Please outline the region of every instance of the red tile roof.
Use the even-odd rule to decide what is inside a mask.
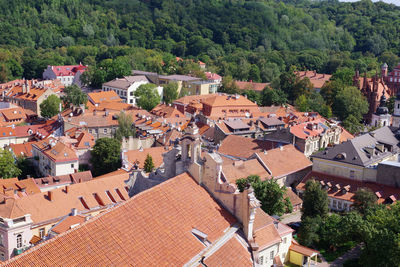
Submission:
[[[312,83],[314,88],[322,88],[323,85],[328,81],[329,81],[332,75],[326,74],[321,74],[317,73],[314,71],[300,71],[295,73],[302,79],[306,78],[305,77],[309,78],[310,82]]]
[[[36,141],[32,142],[28,142],[20,144],[10,144],[9,147],[16,157],[21,156],[31,158],[29,157],[33,157],[32,148],[32,144],[36,143]]]
[[[235,218],[224,209],[200,186],[188,174],[184,173],[135,196],[123,204],[88,221],[75,228],[42,243],[30,250],[6,262],[4,266],[45,265],[57,266],[72,265],[101,266],[114,265],[121,266],[125,265],[140,266],[182,266],[203,251],[205,247],[192,233],[193,228],[206,234],[209,242],[213,243],[223,236],[225,231],[236,222]],[[232,255],[243,252],[230,250],[225,252]],[[220,261],[220,265],[226,266],[225,261]]]
[[[253,155],[254,153],[261,152],[265,150],[273,149],[274,147],[273,143],[268,141],[264,141],[240,136],[232,135],[228,135],[222,142],[220,148],[219,146],[218,152],[222,154],[236,157],[246,159]]]
[[[8,179],[0,179],[0,194],[3,194],[9,196],[9,197],[18,198],[33,194],[40,193],[40,189],[36,184],[33,178],[30,178],[22,180],[18,180],[18,178],[12,178]]]
[[[314,250],[307,247],[302,246],[298,244],[292,242],[292,243],[289,249],[290,250],[297,252],[308,257],[310,257],[316,254],[319,254],[319,251]]]
[[[175,117],[179,117],[184,118],[185,116],[183,113],[176,109],[178,108],[171,106],[169,106],[164,104],[160,104],[158,105],[149,112],[152,113],[154,115],[165,118]]]
[[[122,102],[122,100],[115,91],[111,90],[112,91],[102,91],[98,92],[88,93],[88,97],[91,102],[95,104],[100,104],[100,103],[105,101],[108,102]]]
[[[317,181],[324,181],[325,184],[330,182],[332,186],[327,192],[328,196],[334,198],[354,202],[354,197],[355,193],[358,189],[365,188],[369,188],[373,192],[379,192],[379,197],[377,201],[379,203],[386,203],[392,195],[399,199],[400,199],[400,188],[397,188],[373,182],[364,182],[342,177],[330,175],[313,171],[306,176],[297,186],[296,189],[301,191],[305,191],[305,185],[308,180],[313,179]],[[336,186],[338,184],[341,189],[348,185],[349,192],[345,192],[342,190],[338,190]]]
[[[87,69],[87,67],[83,65],[79,64],[81,65],[73,65],[55,66],[51,66],[52,69],[56,76],[75,76],[75,75],[78,71],[83,72]]]
[[[289,144],[281,147],[269,150],[264,153],[257,153],[258,156],[271,172],[271,176],[275,178],[279,178],[288,175],[305,169],[312,166],[312,162],[302,153],[296,149],[293,145]]]
[[[268,83],[258,83],[250,81],[235,81],[236,86],[241,90],[247,90],[262,91],[265,87],[269,85]]]
[[[67,231],[67,230],[72,229],[82,223],[85,222],[85,217],[81,215],[76,215],[78,216],[69,216],[63,220],[51,229],[51,231],[57,234],[60,234]]]

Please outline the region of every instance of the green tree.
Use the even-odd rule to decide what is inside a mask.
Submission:
[[[361,131],[363,126],[357,118],[352,115],[349,115],[342,123],[343,127],[348,131],[353,134],[355,134]]]
[[[0,149],[0,176],[2,179],[6,179],[16,177],[20,175],[21,174],[21,170],[17,167],[14,159],[10,151],[4,149]]]
[[[367,113],[369,108],[368,102],[365,99],[361,92],[356,87],[348,86],[340,90],[335,97],[333,105],[333,109],[334,113],[338,116],[340,120],[344,120],[351,115],[360,122],[364,116],[363,115]]]
[[[307,180],[305,187],[305,191],[303,197],[302,216],[302,220],[307,217],[315,217],[319,216],[322,219],[326,217],[328,213],[328,197],[327,193],[323,190],[318,182],[314,180]]]
[[[388,99],[387,103],[387,107],[389,111],[389,113],[393,114],[394,110],[395,100],[396,100],[396,96],[392,96]]]
[[[236,183],[238,187],[239,191],[243,191],[247,184],[251,184],[254,189],[255,194],[257,199],[261,201],[261,208],[267,213],[271,215],[275,214],[280,215],[287,212],[291,212],[293,208],[288,198],[285,198],[286,186],[280,186],[275,179],[268,179],[264,181],[261,181],[259,176],[255,175],[251,175],[246,178],[237,180]]]
[[[40,104],[40,114],[41,116],[46,118],[50,118],[58,114],[60,110],[61,101],[58,96],[54,95],[50,95],[49,97]]]
[[[299,240],[302,245],[306,246],[310,246],[314,245],[319,242],[320,238],[319,233],[319,229],[322,223],[322,220],[320,216],[316,216],[314,217],[308,217],[302,218],[301,222],[302,222],[301,226],[299,230]]]
[[[36,177],[36,171],[35,167],[30,159],[27,158],[22,156],[18,156],[16,160],[16,164],[17,168],[21,170],[21,172],[18,176],[19,179],[26,179],[28,175],[32,177]]]
[[[120,142],[116,139],[108,138],[101,138],[96,141],[96,143],[91,152],[91,157],[92,171],[96,176],[111,172],[116,170],[121,167],[121,157],[120,159],[121,151],[121,146]]]
[[[354,70],[350,68],[340,68],[332,75],[331,80],[334,81],[339,81],[343,84],[349,86],[351,86],[353,83],[353,78],[355,74]]]
[[[377,204],[377,198],[376,196],[370,189],[366,188],[359,188],[355,193],[353,207],[362,214],[365,214],[366,211],[372,207]]]
[[[150,84],[144,84],[139,86],[135,93],[134,93],[137,99],[137,105],[142,108],[148,111],[152,110],[156,105],[160,103],[160,97],[157,91],[156,86],[157,85],[152,84],[148,83]]]
[[[259,92],[252,90],[243,90],[241,94],[245,96],[251,101],[257,103],[259,106],[261,103],[261,94]]]
[[[147,154],[147,156],[144,163],[144,170],[147,174],[148,173],[152,172],[155,167],[153,161],[153,160],[150,154]]]
[[[267,106],[276,105],[282,106],[286,104],[287,102],[287,96],[282,90],[278,89],[272,89],[267,87],[267,88],[264,89],[261,94],[261,102],[263,106]]]
[[[82,104],[86,104],[88,99],[87,96],[87,94],[82,91],[78,86],[74,84],[75,85],[67,86],[65,87],[64,91],[65,95],[63,98],[64,103],[68,105],[80,106]]]
[[[128,138],[131,136],[135,136],[136,132],[135,128],[133,125],[132,117],[124,112],[120,112],[119,116],[118,117],[118,129],[117,129],[115,134],[115,138],[121,141],[123,137]]]
[[[176,82],[172,82],[165,85],[164,84],[163,93],[163,100],[167,105],[171,103],[178,98],[178,85]]]
[[[224,77],[222,81],[222,85],[219,90],[221,92],[229,94],[235,94],[239,93],[239,90],[236,84],[234,79],[229,75],[228,75]]]

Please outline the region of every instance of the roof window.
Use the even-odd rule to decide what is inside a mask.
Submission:
[[[191,232],[203,245],[207,246],[211,244],[207,239],[208,235],[199,230],[195,228],[193,228]]]
[[[79,197],[79,199],[84,208],[89,210],[90,209],[83,197]]]

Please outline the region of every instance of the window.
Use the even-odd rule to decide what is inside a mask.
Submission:
[[[74,168],[74,164],[71,164],[71,168]]]
[[[20,234],[18,234],[16,238],[17,244],[17,248],[21,248],[22,246],[22,235]]]
[[[259,264],[262,265],[263,263],[263,257],[262,255],[259,259]]]
[[[287,240],[286,236],[283,240],[283,244],[286,244]]]
[[[106,193],[110,200],[114,203],[116,203],[116,201],[112,194],[111,195],[110,191],[107,190]]]
[[[348,204],[347,203],[343,203],[343,207],[346,211],[347,209]]]
[[[105,129],[107,128],[103,129],[104,134],[107,134],[107,129]]]
[[[273,249],[270,253],[270,260],[273,260],[274,256],[274,252]]]
[[[130,99],[129,103],[132,104],[133,104],[133,99]]]
[[[338,208],[341,209],[342,207],[342,202],[340,201],[338,201]]]
[[[0,234],[0,245],[3,245],[3,234]]]
[[[354,170],[350,170],[350,178],[354,178],[355,174],[355,171]]]
[[[95,133],[98,134],[98,129],[95,129]]]
[[[333,207],[336,208],[337,206],[337,201],[335,200],[333,200]]]
[[[132,92],[134,91],[130,92],[130,96],[134,96],[134,92]]]
[[[0,259],[1,261],[5,261],[5,254],[4,253],[0,253]]]
[[[40,228],[39,231],[39,237],[42,238],[45,236],[45,228]]]

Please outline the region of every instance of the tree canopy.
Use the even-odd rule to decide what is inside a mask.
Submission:
[[[254,189],[255,194],[257,199],[261,201],[261,207],[267,214],[274,215],[281,215],[285,213],[292,212],[292,206],[290,201],[288,197],[285,197],[286,187],[284,186],[280,186],[275,179],[268,179],[264,181],[261,181],[260,177],[256,175],[252,175],[245,178],[239,179],[236,181],[239,191],[243,191],[247,184],[251,184]]]
[[[115,134],[115,138],[121,141],[123,137],[128,138],[131,136],[135,136],[136,132],[136,130],[134,126],[133,125],[133,121],[131,115],[124,113],[126,112],[121,112],[118,116],[118,129],[117,129]]]
[[[48,98],[43,101],[40,105],[40,114],[41,116],[46,118],[50,118],[58,114],[60,110],[60,107],[61,101],[58,96],[54,95],[50,95]]]
[[[2,179],[6,179],[10,178],[17,177],[21,174],[21,170],[16,166],[16,163],[10,151],[4,149],[0,149],[0,176]]]
[[[171,82],[163,86],[163,100],[167,105],[172,103],[172,102],[178,98],[178,84],[175,82]]]
[[[66,86],[64,90],[65,96],[63,99],[64,104],[69,105],[79,106],[83,104],[86,104],[88,99],[87,96],[87,94],[82,91],[76,84],[70,86]]]
[[[148,173],[152,172],[155,167],[153,161],[153,159],[150,154],[147,154],[144,164],[144,170],[147,174]]]
[[[148,111],[152,110],[154,107],[160,103],[160,97],[157,91],[156,84],[152,84],[148,83],[150,84],[143,84],[138,87],[134,94],[136,96],[137,100],[137,105],[142,108]]]
[[[105,137],[107,138],[101,138],[96,141],[95,145],[91,151],[91,157],[92,171],[94,174],[96,176],[111,172],[116,170],[121,167],[121,146],[120,142],[116,139]]]
[[[305,187],[305,191],[303,195],[302,218],[302,220],[307,217],[317,217],[324,218],[328,213],[328,196],[326,192],[322,190],[320,185],[317,181],[313,180],[307,180]]]

